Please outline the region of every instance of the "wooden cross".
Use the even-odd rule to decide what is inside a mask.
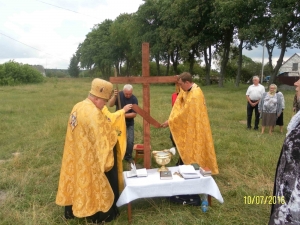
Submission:
[[[150,83],[177,83],[177,78],[174,76],[160,76],[150,77],[149,54],[149,43],[142,43],[142,77],[110,77],[110,82],[114,84],[143,84],[143,110],[147,112],[150,116]],[[150,124],[143,118],[143,128],[144,160],[144,167],[150,170],[150,163],[151,159],[150,154]]]

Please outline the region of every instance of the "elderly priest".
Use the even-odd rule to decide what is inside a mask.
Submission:
[[[126,135],[125,112],[131,109],[133,105],[127,105],[122,109],[110,115],[105,105],[112,94],[113,85],[110,82],[97,78],[92,81],[91,89],[88,98],[76,104],[73,108],[70,115],[67,130],[58,189],[55,203],[61,206],[65,206],[65,219],[71,219],[75,216],[80,218],[84,217],[94,223],[108,222],[116,218],[119,214],[116,204],[122,184],[118,180],[118,174],[122,173],[122,167],[118,168],[125,153],[126,145]]]

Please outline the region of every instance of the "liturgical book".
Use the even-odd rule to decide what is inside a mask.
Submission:
[[[126,176],[129,178],[132,177],[145,177],[147,176],[147,172],[146,168],[138,169],[136,169],[136,165],[133,163],[131,163],[131,170],[126,172]]]
[[[199,178],[200,176],[200,175],[195,169],[192,165],[179,165],[179,171],[183,178],[188,179]]]

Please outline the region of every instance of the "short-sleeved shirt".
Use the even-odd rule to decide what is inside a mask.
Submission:
[[[121,92],[120,90],[119,94],[121,103],[121,107],[122,109],[125,105],[130,104],[137,104],[138,106],[138,101],[136,97],[133,94],[130,98],[126,98],[122,90]],[[126,118],[126,126],[130,126],[134,125],[134,118]],[[118,103],[118,98],[115,103],[116,107],[116,111],[119,110]],[[137,113],[132,109],[125,113],[133,113],[131,112]]]
[[[260,100],[262,96],[262,95],[265,91],[265,87],[264,86],[260,84],[256,85],[253,84],[249,86],[247,90],[246,95],[249,96],[250,100],[257,101],[255,100]]]

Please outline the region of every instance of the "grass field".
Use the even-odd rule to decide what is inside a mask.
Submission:
[[[86,98],[90,87],[91,79],[60,79],[52,78],[41,84],[10,87],[0,87],[0,219],[0,225],[7,225],[17,224],[21,225],[74,224],[87,224],[85,219],[63,220],[63,208],[55,204],[55,198],[57,189],[67,122],[71,110],[74,104]],[[262,135],[257,131],[246,129],[246,106],[245,93],[248,86],[243,84],[238,89],[231,84],[225,84],[225,88],[219,88],[215,85],[202,88],[206,98],[220,174],[214,177],[224,199],[224,205],[213,199],[213,205],[207,213],[202,213],[200,207],[185,206],[169,204],[164,198],[141,199],[134,201],[132,205],[133,215],[133,224],[177,225],[186,224],[216,225],[267,224],[271,205],[265,204],[245,204],[245,196],[271,196],[276,165],[285,135],[280,133],[277,126],[272,136],[267,133]],[[171,109],[171,95],[175,88],[170,85],[151,85],[151,114],[158,122],[163,122],[167,119]],[[161,129],[151,128],[151,142],[152,150],[160,150],[171,147],[168,129]],[[295,91],[283,91],[286,103],[284,114],[285,129],[292,115],[292,102]],[[136,119],[135,132],[135,143],[142,142],[142,120],[139,115]],[[111,224],[127,224],[127,206],[121,206],[121,216]],[[139,104],[142,105],[142,85],[134,85],[134,93],[139,100]],[[168,166],[175,166],[176,156]],[[152,166],[156,167],[153,161]]]

